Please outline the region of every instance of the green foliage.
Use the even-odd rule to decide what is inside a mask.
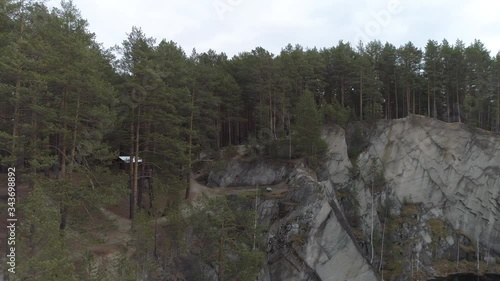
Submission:
[[[278,140],[274,140],[269,144],[265,146],[265,153],[266,157],[273,159],[289,159],[289,151],[290,147],[289,140],[285,139],[282,139]]]
[[[455,43],[429,41],[424,52],[410,42],[397,49],[393,44],[373,41],[355,48],[341,41],[335,46],[321,50],[288,45],[277,56],[260,47],[229,59],[226,54],[210,50],[202,54],[195,51],[188,57],[182,48],[174,42],[147,37],[140,28],[134,27],[121,47],[122,55],[118,60],[97,42],[86,21],[71,1],[65,1],[51,12],[43,2],[0,0],[0,165],[16,167],[21,180],[28,182],[35,190],[20,208],[26,218],[21,230],[20,251],[29,258],[20,260],[18,277],[22,280],[73,280],[76,276],[70,262],[59,258],[67,256],[64,234],[57,229],[68,215],[71,222],[85,223],[85,214],[76,213],[82,205],[92,211],[123,198],[130,192],[125,174],[112,174],[109,167],[116,156],[129,154],[134,142],[139,144],[137,153],[143,159],[152,198],[151,218],[141,212],[135,222],[135,237],[141,259],[124,261],[121,280],[132,279],[157,269],[145,264],[152,260],[152,236],[148,220],[165,214],[173,231],[156,228],[165,238],[156,242],[158,256],[178,256],[189,251],[190,245],[184,236],[191,223],[183,210],[183,190],[194,159],[202,152],[218,152],[222,147],[229,146],[226,154],[230,159],[235,149],[232,145],[247,144],[248,157],[289,158],[290,147],[294,157],[304,157],[310,167],[321,167],[327,144],[320,138],[323,124],[332,122],[345,128],[349,120],[374,121],[383,117],[389,119],[421,114],[451,122],[463,122],[488,130],[500,130],[500,54],[493,58],[478,39],[468,46],[459,40]],[[223,236],[223,246],[207,243],[213,251],[204,257],[210,264],[226,264],[225,279],[249,280],[254,277],[262,258],[262,250],[250,250],[253,216],[225,201],[209,202],[193,221],[200,221],[200,230],[216,240]],[[357,126],[348,141],[348,154],[353,164],[350,177],[355,180],[361,174],[355,161],[366,147],[366,138]],[[419,211],[414,205],[405,204],[402,218],[413,222]],[[374,171],[372,180],[376,192],[384,188],[385,180],[380,172]],[[220,261],[213,254],[218,248],[227,251],[228,260]],[[356,200],[347,196],[348,203],[356,211]],[[217,157],[216,168],[223,169],[224,163]],[[263,131],[270,132],[266,138],[259,136]],[[380,211],[386,214],[390,206]]]
[[[350,119],[352,114],[352,110],[348,107],[344,107],[335,99],[334,98],[332,104],[327,104],[323,109],[324,114],[325,118],[325,123],[332,123],[340,126],[344,128],[345,128]]]
[[[264,257],[263,247],[260,241],[260,225],[256,229],[254,223],[255,213],[251,208],[253,200],[249,200],[244,198],[238,199],[231,199],[224,197],[217,197],[212,199],[207,199],[200,209],[196,210],[191,219],[193,230],[197,235],[196,239],[205,246],[201,249],[193,249],[204,263],[216,265],[217,271],[222,280],[254,280],[258,274]],[[253,249],[254,237],[254,232],[256,235],[256,242],[257,248]]]
[[[148,274],[154,272],[157,267],[154,259],[155,243],[155,234],[154,229],[150,222],[151,220],[150,216],[144,211],[139,211],[134,218],[132,225],[132,243],[136,250],[134,264],[136,268],[137,277],[144,276],[148,276]],[[130,274],[130,270],[129,272],[123,272],[126,274]]]
[[[343,211],[350,226],[354,228],[357,228],[361,226],[360,205],[359,199],[358,199],[356,190],[348,188],[344,188],[337,191],[336,195],[343,209]]]
[[[23,222],[21,225],[19,235],[16,242],[18,242],[16,255],[23,258],[17,258],[18,264],[16,268],[16,280],[50,281],[55,280],[78,280],[76,274],[74,266],[71,260],[71,254],[66,247],[66,240],[63,232],[59,230],[59,222],[60,220],[58,208],[54,205],[42,187],[37,185],[26,201],[19,205],[19,210],[23,215]]]
[[[248,143],[246,144],[245,145],[245,155],[251,159],[253,159],[257,158],[260,154],[260,146],[258,143],[257,139],[254,135],[250,135],[248,139]]]
[[[357,126],[353,128],[353,130],[349,140],[348,143],[348,156],[352,163],[357,162],[357,159],[361,153],[362,153],[365,148],[367,142],[362,130],[362,129]]]
[[[313,159],[319,159],[324,156],[327,149],[327,145],[321,137],[322,129],[322,121],[321,114],[317,107],[313,94],[309,91],[306,91],[300,98],[295,111],[294,135],[292,138],[292,149],[295,155],[304,157],[310,157]]]

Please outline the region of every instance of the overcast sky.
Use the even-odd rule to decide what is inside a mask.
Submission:
[[[500,17],[497,12],[500,11],[500,1],[492,0],[445,0],[439,1],[423,0],[176,0],[72,0],[89,22],[91,31],[95,33],[98,41],[109,47],[122,42],[133,26],[141,27],[147,36],[177,42],[189,54],[194,46],[199,53],[211,48],[219,52],[224,52],[230,57],[243,51],[249,51],[258,46],[263,47],[276,55],[289,43],[301,45],[305,47],[330,47],[336,45],[339,40],[354,42],[378,39],[383,42],[387,41],[398,46],[410,41],[419,47],[424,47],[428,39],[440,41],[445,38],[452,43],[461,38],[467,46],[476,39],[481,40],[494,55],[500,50]],[[49,0],[49,6],[58,6],[59,0]]]

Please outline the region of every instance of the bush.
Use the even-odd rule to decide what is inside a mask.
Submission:
[[[325,106],[323,111],[325,120],[324,120],[326,124],[328,124],[332,123],[340,126],[345,128],[350,119],[351,114],[352,112],[350,108],[348,107],[346,108],[341,105],[335,98],[332,103],[333,104],[328,104]]]
[[[290,157],[289,153],[290,149],[289,145],[289,140],[285,139],[280,139],[282,140],[275,140],[265,147],[265,152],[266,156],[275,159],[289,159]]]
[[[359,127],[355,127],[351,135],[350,140],[348,143],[348,156],[351,160],[351,162],[356,162],[357,159],[364,149],[366,147],[367,141],[362,131]]]

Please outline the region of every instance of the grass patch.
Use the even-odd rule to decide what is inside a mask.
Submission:
[[[441,237],[445,237],[446,235],[446,227],[443,221],[439,219],[433,218],[435,219],[429,219],[427,222],[427,224],[431,230],[433,235],[436,239]]]
[[[402,216],[407,217],[413,217],[418,215],[419,213],[419,208],[418,204],[406,204],[402,206]]]

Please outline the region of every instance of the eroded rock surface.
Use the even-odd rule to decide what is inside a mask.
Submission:
[[[293,167],[286,166],[285,162],[261,161],[233,161],[228,162],[224,168],[219,170],[214,170],[210,172],[207,185],[211,187],[223,187],[246,186],[251,186],[258,185],[262,186],[269,185],[274,185],[279,183],[286,179]]]
[[[412,115],[403,119],[378,122],[369,141],[370,145],[366,151],[360,155],[358,162],[363,179],[370,179],[369,173],[375,159],[376,165],[382,169],[388,188],[392,190],[399,202],[422,203],[424,210],[429,218],[438,217],[452,224],[455,229],[462,232],[471,238],[477,239],[500,255],[500,135],[472,128],[465,125],[456,123],[450,124],[420,116]],[[369,197],[365,202],[370,201]]]
[[[317,280],[334,281],[338,280],[359,281],[371,281],[378,280],[368,263],[359,251],[358,247],[337,217],[342,215],[338,212],[335,212],[336,202],[332,187],[329,182],[319,183],[304,170],[299,169],[290,174],[289,184],[295,187],[282,199],[265,201],[260,205],[261,221],[270,225],[268,237],[268,265],[263,271],[259,280],[265,281],[278,280]]]
[[[384,280],[412,280],[419,274],[420,281],[435,276],[444,276],[441,264],[449,272],[458,272],[454,265],[473,263],[479,249],[482,269],[487,265],[489,270],[495,270],[495,264],[500,264],[500,135],[459,124],[450,124],[419,116],[411,115],[405,119],[379,121],[366,131],[366,145],[354,164],[349,160],[345,131],[335,126],[326,129],[323,135],[329,146],[327,168],[316,179],[308,170],[279,163],[249,163],[232,161],[224,169],[210,174],[208,183],[213,186],[268,185],[285,180],[291,190],[283,197],[262,201],[259,205],[260,222],[267,227],[267,265],[262,269],[259,281],[293,280],[329,280],[370,281],[381,280],[380,275],[384,272]],[[381,253],[381,240],[385,240],[384,253]],[[372,235],[375,246],[371,247]]]

